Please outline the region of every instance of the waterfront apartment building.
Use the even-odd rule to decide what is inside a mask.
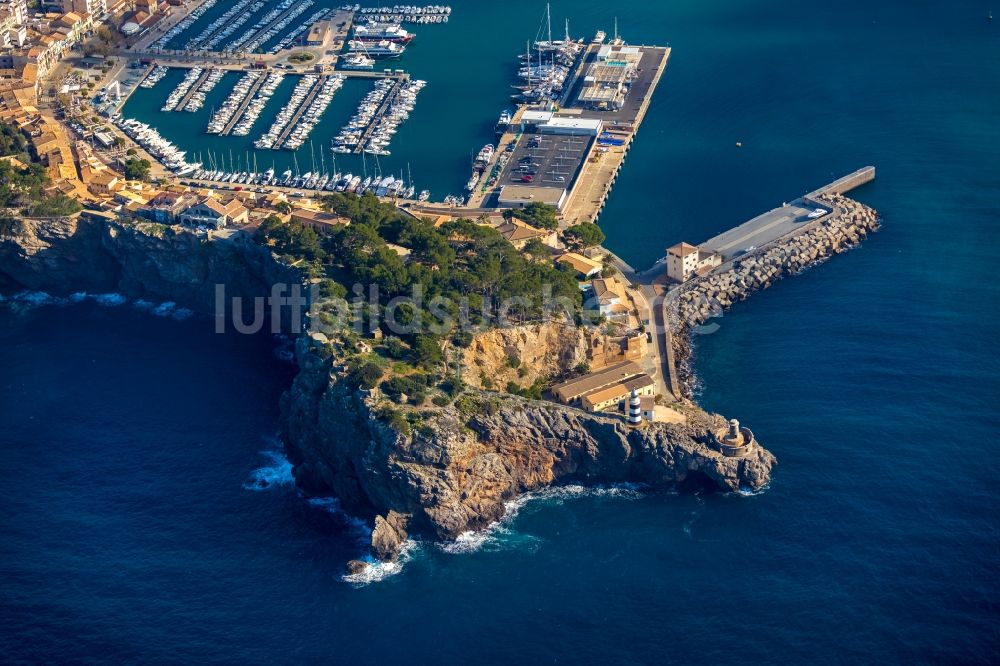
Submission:
[[[682,283],[697,274],[702,274],[721,264],[723,258],[718,253],[702,250],[695,246],[683,242],[669,248],[667,252],[667,275],[669,279]]]
[[[95,17],[102,17],[107,10],[107,5],[106,0],[63,0],[62,5],[63,11],[67,13],[72,12],[78,14],[89,14]]]

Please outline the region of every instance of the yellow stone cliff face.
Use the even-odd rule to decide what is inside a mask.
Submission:
[[[464,380],[469,384],[482,389],[485,378],[495,387],[505,387],[508,382],[514,382],[521,386],[529,386],[539,378],[545,379],[562,374],[587,361],[587,351],[590,347],[586,333],[577,327],[555,322],[496,329],[476,335],[471,345],[463,351]]]

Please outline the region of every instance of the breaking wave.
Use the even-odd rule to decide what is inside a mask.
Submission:
[[[76,292],[67,297],[53,296],[44,291],[31,290],[21,292],[7,298],[0,296],[0,303],[7,303],[14,307],[22,309],[29,309],[46,306],[62,306],[92,301],[99,305],[106,307],[117,307],[130,303],[127,297],[118,293],[110,293],[92,294],[85,292]],[[141,298],[131,302],[132,306],[139,310],[151,313],[158,316],[169,317],[179,320],[183,320],[195,315],[191,309],[179,307],[173,302],[166,302],[157,304]]]
[[[292,473],[293,465],[281,452],[273,449],[259,452],[268,460],[268,464],[253,471],[242,487],[248,490],[262,491],[277,487],[287,487],[294,484],[294,477]]]
[[[158,305],[151,310],[152,314],[163,317],[170,317],[179,320],[184,320],[194,315],[193,311],[186,308],[179,307],[175,302],[168,301]]]
[[[567,500],[585,497],[636,499],[642,496],[644,487],[639,484],[620,484],[591,487],[573,484],[574,485],[556,486],[525,493],[505,503],[505,511],[503,517],[481,530],[464,532],[456,537],[454,541],[436,544],[439,550],[451,554],[467,554],[481,551],[492,552],[507,548],[537,547],[540,538],[530,535],[519,533],[512,529],[512,524],[522,509],[531,503],[539,503],[562,504]]]
[[[366,559],[364,568],[357,573],[343,575],[342,580],[356,587],[362,587],[373,583],[382,581],[401,572],[407,563],[412,560],[418,548],[418,542],[408,539],[402,546],[399,558],[394,562],[382,562]]]
[[[371,541],[372,527],[364,520],[348,513],[343,510],[338,499],[333,497],[320,497],[307,499],[308,504],[325,511],[337,518],[351,535],[362,545],[367,545]]]

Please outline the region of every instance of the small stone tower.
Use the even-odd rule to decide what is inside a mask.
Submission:
[[[636,390],[637,389],[632,389],[628,404],[628,421],[630,425],[637,426],[641,424],[642,420],[640,402],[640,398]]]
[[[755,442],[753,432],[748,428],[742,427],[737,419],[731,419],[728,424],[728,427],[719,432],[713,433],[713,437],[719,450],[724,456],[731,457],[741,457],[747,454],[751,446]]]

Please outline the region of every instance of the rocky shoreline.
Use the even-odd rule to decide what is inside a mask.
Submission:
[[[713,446],[712,435],[726,424],[724,418],[692,409],[686,424],[651,424],[644,428],[630,429],[621,417],[591,414],[555,404],[470,388],[450,405],[428,409],[422,425],[404,433],[391,426],[375,396],[347,385],[343,358],[335,344],[320,334],[303,334],[297,341],[298,374],[282,401],[281,428],[298,486],[309,495],[335,495],[347,512],[367,518],[374,526],[370,543],[374,558],[394,560],[408,536],[449,540],[471,530],[484,529],[504,515],[505,503],[518,495],[558,483],[602,484],[634,481],[652,486],[709,488],[727,491],[758,490],[768,483],[775,458],[755,441],[743,457],[725,457]],[[80,291],[120,293],[127,297],[169,300],[202,313],[214,313],[215,284],[226,284],[227,294],[250,298],[268,295],[272,283],[302,282],[301,273],[277,261],[269,251],[241,234],[219,240],[164,225],[70,218],[54,220],[24,220],[15,234],[0,239],[0,288],[42,290],[61,296]]]
[[[754,443],[743,458],[724,457],[712,444],[711,433],[725,427],[723,417],[694,411],[685,425],[656,423],[644,428],[632,429],[621,418],[593,414],[551,403],[470,389],[456,402],[428,413],[425,424],[410,433],[398,432],[378,416],[378,401],[371,393],[348,387],[336,348],[331,356],[328,341],[303,336],[297,350],[300,372],[282,403],[282,427],[297,482],[308,494],[335,494],[349,512],[373,519],[372,555],[378,559],[394,559],[409,534],[450,541],[465,532],[484,528],[503,517],[505,502],[525,492],[564,482],[595,484],[637,482],[656,487],[697,487],[727,491],[758,490],[768,483],[775,460],[771,453]]]
[[[689,281],[670,294],[665,304],[671,329],[675,356],[685,396],[691,397],[693,379],[692,330],[719,315],[736,303],[745,300],[758,291],[769,287],[784,277],[797,274],[835,255],[855,248],[871,233],[877,231],[881,224],[881,219],[875,210],[840,194],[826,194],[816,197],[818,201],[831,207],[834,213],[826,218],[810,225],[794,236],[787,237],[723,265],[704,277]]]

